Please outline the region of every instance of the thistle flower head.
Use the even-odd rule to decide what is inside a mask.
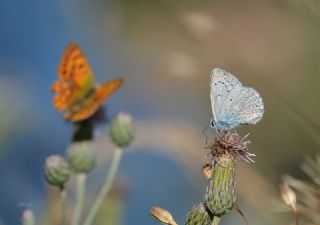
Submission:
[[[198,205],[193,207],[189,213],[187,214],[186,219],[185,225],[195,225],[193,224],[202,225],[210,225],[211,223],[211,218],[205,207],[203,203],[199,203]]]
[[[44,175],[48,183],[52,185],[59,186],[63,186],[68,180],[70,176],[71,172],[70,168],[68,164],[64,158],[58,155],[53,155],[49,157],[46,160],[44,168]]]
[[[131,115],[124,113],[119,113],[112,121],[110,130],[110,134],[112,142],[116,145],[120,147],[125,147],[129,145],[132,141],[134,137],[134,131],[132,119]]]
[[[220,158],[213,162],[211,177],[208,184],[205,196],[204,202],[206,207],[213,215],[218,216],[224,215],[232,209],[235,203],[236,199],[235,176],[235,158],[228,153],[227,153],[220,156]]]
[[[87,173],[91,171],[95,165],[96,161],[96,157],[95,153],[94,144],[92,141],[83,141],[79,142],[75,142],[70,145],[67,151],[67,155],[68,161],[71,167],[73,168],[75,172],[83,173]]]
[[[213,161],[217,161],[222,155],[227,153],[231,156],[235,158],[240,158],[246,161],[247,162],[255,162],[250,158],[256,155],[255,154],[249,153],[248,150],[248,146],[251,142],[245,138],[249,137],[247,135],[243,137],[239,136],[234,130],[233,132],[229,131],[231,132],[218,133],[214,140],[205,147],[207,149],[210,151],[210,154]]]

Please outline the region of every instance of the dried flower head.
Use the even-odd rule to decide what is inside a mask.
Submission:
[[[151,208],[151,214],[158,222],[169,225],[178,225],[173,218],[173,217],[170,212],[162,208],[156,206]]]
[[[235,132],[230,132],[218,133],[214,140],[204,148],[210,150],[211,160],[216,161],[224,154],[228,154],[235,158],[240,158],[244,160],[249,163],[250,162],[254,162],[254,161],[251,157],[255,156],[255,154],[249,153],[248,150],[248,146],[251,142],[245,138],[249,137],[247,135],[243,137],[239,135],[234,131]]]
[[[283,181],[287,183],[294,192],[296,196],[297,200],[297,204],[296,209],[299,213],[299,215],[302,219],[300,220],[304,222],[300,224],[309,224],[320,225],[320,165],[320,155],[314,157],[307,157],[301,167],[305,173],[311,178],[307,180],[301,180],[287,175],[283,177]],[[295,213],[297,216],[298,214],[296,211]]]
[[[202,172],[203,174],[206,178],[207,179],[209,180],[211,178],[212,174],[212,168],[213,168],[211,164],[205,164],[202,168]]]
[[[285,181],[284,183],[280,184],[279,189],[280,187],[280,193],[283,200],[285,204],[289,206],[295,212],[297,211],[296,204],[296,195],[295,193]]]

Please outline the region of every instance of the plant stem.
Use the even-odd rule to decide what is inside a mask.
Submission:
[[[105,183],[104,184],[90,211],[83,224],[84,225],[92,225],[94,222],[99,212],[107,194],[111,188],[117,171],[120,163],[120,161],[122,154],[122,149],[119,147],[117,147],[114,152],[109,172],[106,177]]]
[[[74,211],[73,216],[72,225],[79,225],[80,223],[81,216],[83,207],[85,191],[85,187],[86,175],[85,173],[81,173],[77,174],[77,200]]]
[[[221,217],[215,216],[214,215],[212,222],[212,224],[210,225],[218,225],[220,221]]]
[[[66,201],[67,193],[65,187],[62,186],[60,189],[60,195],[62,207],[62,211],[61,222],[62,225],[66,225],[67,223],[67,210],[68,212],[67,203],[67,199]]]

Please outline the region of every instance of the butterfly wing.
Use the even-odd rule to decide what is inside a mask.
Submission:
[[[240,87],[242,88],[237,88],[232,91],[225,99],[222,105],[221,110],[222,108],[221,116],[222,120],[227,121],[231,124],[231,129],[241,124],[255,124],[260,121],[263,116],[264,112],[264,106],[262,98],[258,92],[254,88],[246,87]]]
[[[75,105],[70,109],[72,110],[67,110],[64,114],[65,119],[74,122],[80,121],[88,118],[94,114],[108,98],[110,96],[120,87],[123,81],[121,78],[119,78],[104,83],[100,85],[97,85],[95,89],[90,93],[88,95],[86,99],[78,104],[79,105]]]
[[[87,93],[90,89],[94,88],[94,79],[92,71],[90,66],[85,56],[82,51],[78,45],[74,43],[70,43],[66,48],[62,57],[61,61],[59,65],[58,74],[58,79],[52,86],[52,91],[56,93],[53,99],[53,103],[56,109],[60,111],[67,109],[76,99],[82,98],[83,95]]]
[[[224,102],[227,97],[233,90],[241,88],[242,86],[241,82],[233,75],[219,68],[214,68],[211,73],[210,87],[211,89],[210,94],[213,117],[216,122],[220,120],[221,115],[222,111],[222,107]]]

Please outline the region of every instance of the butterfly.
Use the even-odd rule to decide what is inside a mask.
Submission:
[[[58,70],[58,80],[53,83],[52,87],[52,91],[56,94],[53,98],[53,104],[57,111],[64,111],[64,117],[67,121],[76,122],[84,120],[92,116],[113,93],[120,87],[123,82],[121,78],[114,79],[101,84],[96,84],[94,78],[92,70],[84,54],[78,45],[74,43],[70,43],[66,48],[60,62]]]
[[[211,73],[210,87],[211,89],[210,94],[213,117],[210,123],[210,125],[220,131],[227,131],[235,128],[241,125],[250,124],[255,124],[262,119],[264,112],[264,106],[262,98],[258,92],[253,88],[244,86],[235,76],[228,72],[222,69],[218,68],[214,68]]]

